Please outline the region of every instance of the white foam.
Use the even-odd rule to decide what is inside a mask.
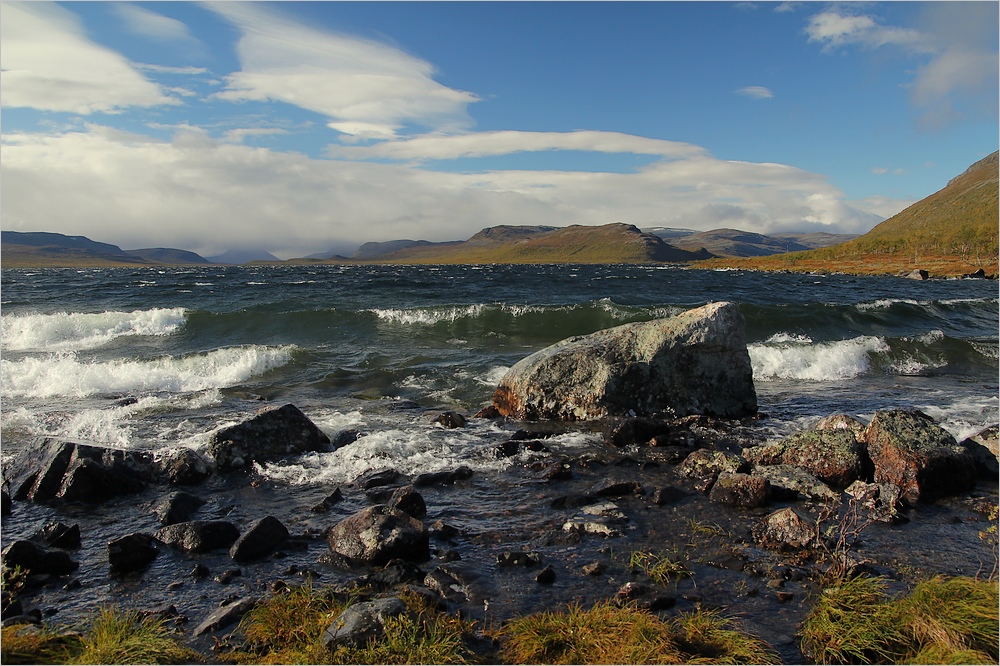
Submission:
[[[432,325],[442,321],[453,322],[461,318],[478,316],[484,307],[481,303],[475,305],[442,307],[422,309],[375,309],[369,310],[381,320],[390,323],[408,325]]]
[[[168,336],[184,324],[185,312],[183,308],[158,308],[149,310],[138,310],[130,312],[111,311],[99,313],[65,313],[4,316],[0,319],[3,349],[10,351],[66,351],[90,349],[102,346],[117,338],[125,336]]]
[[[848,379],[865,374],[871,369],[870,354],[889,351],[889,346],[881,337],[863,336],[847,340],[811,344],[797,341],[759,343],[748,345],[755,380],[795,379],[813,381],[830,381]]]
[[[105,362],[83,362],[72,352],[25,358],[15,362],[0,359],[0,377],[6,395],[45,398],[59,396],[82,397],[97,395],[167,392],[177,393],[200,391],[237,385],[251,378],[289,363],[295,346],[270,347],[251,345],[223,349],[176,358],[168,356],[151,360],[117,360]]]

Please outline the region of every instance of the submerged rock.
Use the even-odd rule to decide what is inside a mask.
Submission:
[[[188,521],[191,515],[205,504],[205,500],[182,491],[171,493],[157,501],[152,507],[152,511],[161,524],[165,526]]]
[[[281,407],[263,410],[249,420],[213,433],[207,446],[207,450],[220,470],[231,470],[241,468],[255,461],[264,461],[285,455],[327,450],[331,445],[329,437],[324,433],[294,405],[288,404]]]
[[[166,526],[156,532],[155,537],[171,547],[191,553],[202,553],[221,548],[229,548],[240,536],[238,528],[232,523],[225,521],[189,521]]]
[[[502,415],[520,419],[590,420],[623,416],[650,416],[661,412],[673,415],[704,414],[726,418],[741,418],[757,412],[757,401],[745,339],[745,323],[737,305],[730,303],[713,303],[671,318],[623,325],[586,336],[572,337],[535,353],[516,363],[501,380],[494,396],[494,404]]]
[[[877,411],[862,436],[875,467],[874,478],[875,483],[890,483],[900,487],[907,501],[932,501],[941,497],[967,492],[974,487],[977,474],[974,461],[967,451],[958,444],[952,435],[937,425],[931,417],[917,410]]]

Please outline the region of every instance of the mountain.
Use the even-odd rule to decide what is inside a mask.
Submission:
[[[217,255],[206,258],[209,263],[235,265],[257,261],[276,262],[280,261],[277,257],[263,250],[230,250],[220,255]]]
[[[127,250],[128,254],[136,256],[148,261],[166,265],[202,265],[210,263],[207,259],[193,252],[171,248],[146,248],[144,249]]]
[[[112,266],[135,266],[150,265],[154,262],[124,251],[118,246],[94,241],[82,236],[67,236],[59,233],[2,231],[0,235],[0,263],[6,268],[31,267],[73,267]]]
[[[429,245],[441,245],[425,240],[393,240],[395,241],[375,242],[368,242],[361,245],[354,253],[350,255],[351,259],[362,261],[371,260],[402,250],[413,247],[419,247]]]
[[[465,241],[444,243],[416,243],[382,255],[372,256],[366,260],[382,263],[620,263],[685,262],[709,258],[710,253],[685,251],[668,244],[656,235],[645,233],[632,225],[615,223],[601,226],[587,226],[575,225],[563,228],[550,227],[501,225],[484,229]]]
[[[772,234],[771,238],[787,241],[801,245],[806,249],[817,249],[843,243],[858,237],[858,234],[835,234],[824,232],[813,232],[811,233],[798,233]]]
[[[998,191],[1000,183],[1000,164],[995,151],[948,182],[946,186],[879,224],[866,234],[847,242],[824,248],[769,257],[739,260],[730,259],[714,260],[708,265],[767,270],[830,271],[873,274],[899,274],[921,269],[938,276],[958,276],[982,270],[988,275],[997,276],[1000,260]]]
[[[853,239],[856,235],[822,233],[767,235],[735,229],[718,229],[702,232],[697,232],[683,229],[657,228],[648,231],[667,240],[676,247],[691,251],[697,251],[703,248],[717,257],[756,257],[798,251],[827,246]]]

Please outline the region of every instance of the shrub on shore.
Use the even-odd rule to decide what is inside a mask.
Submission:
[[[801,630],[801,649],[806,656],[821,664],[864,663],[998,663],[998,606],[1000,598],[996,581],[959,577],[947,579],[939,576],[917,585],[909,595],[891,600],[885,592],[885,579],[862,576],[846,580],[824,590],[820,599],[804,621]]]

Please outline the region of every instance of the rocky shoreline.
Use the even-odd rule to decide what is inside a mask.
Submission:
[[[868,424],[841,413],[776,442],[764,439],[751,383],[732,380],[745,374],[745,343],[725,307],[707,307],[703,324],[657,324],[655,345],[648,327],[620,327],[621,346],[611,351],[608,332],[598,336],[593,363],[621,362],[584,370],[587,401],[565,372],[553,372],[556,349],[515,366],[501,384],[502,398],[472,417],[447,410],[420,414],[443,429],[461,429],[488,420],[494,425],[489,456],[512,463],[492,476],[463,467],[410,476],[396,469],[375,469],[346,485],[290,487],[263,478],[256,465],[346,449],[362,434],[352,430],[326,434],[294,405],[266,408],[242,423],[214,431],[204,453],[183,447],[151,453],[45,439],[18,451],[3,471],[3,564],[26,573],[19,594],[3,593],[2,624],[41,623],[70,627],[109,601],[172,620],[188,644],[212,660],[212,651],[240,644],[239,619],[260,601],[304,581],[373,604],[358,625],[364,632],[399,605],[392,601],[404,588],[488,628],[540,610],[609,600],[666,615],[707,607],[742,618],[750,631],[772,645],[787,664],[803,662],[795,632],[828,577],[863,572],[886,577],[900,589],[930,575],[989,575],[996,552],[978,536],[997,517],[997,426],[959,443],[924,413],[903,409],[878,410]],[[576,431],[600,434],[601,446],[583,451],[559,444],[561,435]],[[583,366],[582,339],[556,346],[573,357],[569,375]],[[329,645],[359,640],[333,624],[327,636]],[[684,391],[655,389],[665,376]]]

